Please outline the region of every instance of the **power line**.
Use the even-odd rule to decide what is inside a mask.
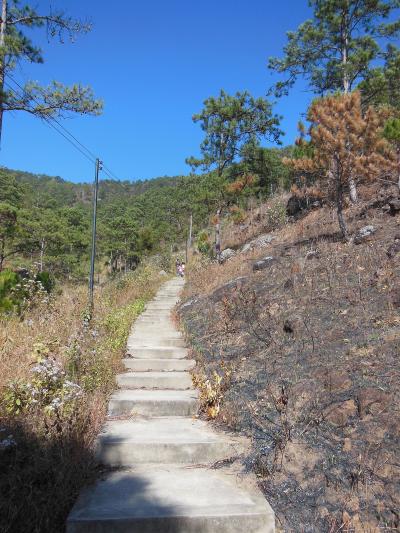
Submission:
[[[98,158],[95,154],[65,127],[64,127],[62,123],[54,117],[40,117],[43,121],[51,127],[61,135],[85,157],[93,163],[95,163]],[[103,171],[109,178],[114,179],[118,181],[119,179],[107,166],[103,164]],[[19,82],[18,82],[9,74],[6,76],[17,86],[24,92],[24,89]],[[36,97],[32,95],[32,99],[40,105],[42,104]],[[15,90],[6,82],[5,82],[8,87],[16,94]],[[52,123],[56,123],[57,125],[62,131],[61,131]]]
[[[104,172],[111,178],[117,180],[119,180],[111,170],[103,163],[103,167],[102,167]]]
[[[95,160],[90,157],[76,144],[53,124],[48,118],[44,117],[40,117],[42,121],[61,135],[77,150],[92,163],[94,164]],[[8,89],[12,91],[17,97],[18,95],[10,84],[5,81],[4,83]]]
[[[52,117],[43,116],[42,119],[45,124],[52,128],[66,140],[87,159],[92,163],[95,163],[95,177],[93,201],[92,236],[89,282],[89,301],[90,315],[93,311],[94,275],[95,271],[96,249],[96,231],[97,209],[99,181],[99,171],[104,170],[105,174],[112,179],[118,179],[108,167],[104,166],[98,157],[92,152],[56,119]],[[6,80],[3,84],[17,97],[23,97],[24,93],[24,88],[18,82],[8,75],[12,82],[23,92],[21,96]],[[27,107],[28,111],[34,113],[34,110],[28,101]],[[32,99],[36,101],[40,106],[42,104],[32,95]]]
[[[39,117],[46,121],[50,120],[54,122],[68,135],[79,145],[86,151],[89,156],[96,160],[97,156],[92,152],[78,139],[66,128],[54,117]],[[19,82],[16,81],[11,75],[7,73],[7,77],[20,89],[24,92],[24,89]],[[31,96],[33,100],[40,105],[43,104],[32,94]]]
[[[40,117],[43,122],[56,131],[62,136],[87,159],[91,162],[95,164],[95,159],[94,159],[86,153],[70,138],[66,135],[53,124],[49,118],[44,117]],[[12,93],[18,97],[19,96],[12,86],[6,81],[5,80],[5,84]]]

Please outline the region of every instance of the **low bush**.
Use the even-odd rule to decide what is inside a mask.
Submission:
[[[206,256],[210,255],[212,251],[212,246],[208,233],[205,231],[201,231],[203,232],[200,232],[197,238],[196,244],[198,251],[202,254]]]
[[[50,294],[54,287],[54,281],[48,272],[37,273],[33,272],[28,272],[26,276],[22,276],[10,270],[6,270],[0,273],[0,314],[10,315],[15,314],[22,315],[26,310],[34,307],[40,303],[47,302]]]
[[[14,299],[12,298],[11,293],[12,289],[16,286],[19,280],[19,276],[15,273],[9,270],[4,270],[6,271],[0,272],[0,313],[10,313],[14,311],[15,305]]]

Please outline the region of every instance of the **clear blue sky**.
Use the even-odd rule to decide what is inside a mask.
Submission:
[[[96,94],[105,101],[104,114],[98,118],[76,116],[63,122],[65,126],[95,153],[99,155],[120,179],[145,179],[160,176],[187,173],[189,169],[184,161],[187,156],[197,155],[202,133],[199,126],[192,123],[191,116],[202,108],[202,103],[208,96],[216,95],[222,87],[227,91],[248,90],[256,96],[264,95],[274,79],[266,68],[267,58],[272,55],[280,55],[289,29],[294,29],[309,16],[306,0],[174,0],[120,1],[111,3],[97,0],[55,0],[52,5],[64,8],[74,16],[91,18],[94,30],[73,44],[40,39],[46,60],[44,65],[25,65],[14,74],[18,80],[32,79],[47,83],[54,79],[67,83],[78,82],[92,86]],[[52,130],[35,118],[22,113],[6,114],[0,164],[12,168],[59,176],[74,181],[90,181],[93,173],[91,164]],[[296,124],[312,95],[298,87],[289,97],[283,99],[276,105],[276,111],[284,116],[282,125],[286,133],[285,142],[292,143],[296,134]],[[51,0],[39,0],[39,4],[45,11]]]

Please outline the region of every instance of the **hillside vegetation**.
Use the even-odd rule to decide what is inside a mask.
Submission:
[[[270,215],[285,198],[279,198],[247,213],[239,228],[228,223],[222,231],[226,243],[237,252],[222,264],[211,262],[200,254],[194,255],[188,270],[188,280],[179,314],[197,362],[195,379],[202,396],[203,416],[251,438],[251,452],[238,461],[258,475],[260,485],[276,513],[278,531],[348,531],[365,532],[397,530],[400,526],[398,514],[400,472],[398,462],[399,417],[400,265],[400,197],[397,187],[361,189],[359,203],[344,212],[351,234],[368,226],[370,231],[361,231],[353,244],[346,243],[339,232],[334,212],[328,207],[315,207],[296,219],[281,220],[279,227],[274,226]]]
[[[0,470],[0,530],[5,533],[35,532],[58,533],[64,530],[66,518],[81,489],[101,473],[94,456],[94,441],[105,419],[109,394],[115,389],[115,375],[119,370],[129,331],[134,320],[143,311],[146,301],[152,298],[165,278],[159,275],[159,266],[143,265],[134,272],[123,276],[96,291],[95,314],[90,320],[87,311],[87,290],[85,286],[65,285],[58,293],[42,298],[31,298],[22,316],[7,316],[0,318]]]
[[[286,172],[281,158],[287,153],[265,149],[257,170],[261,178],[259,183],[242,193],[224,191],[224,181],[209,173],[200,176],[166,177],[140,182],[101,180],[99,190],[97,262],[96,271],[112,275],[135,269],[142,259],[150,254],[168,252],[184,243],[188,236],[190,215],[192,215],[194,234],[207,224],[221,198],[227,195],[226,201],[233,204],[246,202],[246,198],[258,192],[263,196],[270,194],[272,186],[279,187]],[[48,271],[54,277],[71,281],[82,281],[87,278],[91,224],[92,188],[90,184],[76,184],[59,178],[1,169],[0,174],[0,269],[22,267]],[[227,182],[236,180],[234,176]]]

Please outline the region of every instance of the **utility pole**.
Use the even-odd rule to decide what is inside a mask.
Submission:
[[[190,216],[189,229],[189,245],[190,249],[192,245],[192,236],[193,220],[193,216],[191,212]]]
[[[5,69],[5,57],[6,53],[5,48],[5,41],[7,26],[7,0],[2,0],[1,7],[0,37],[0,147],[1,145],[2,130],[3,120],[4,95]]]
[[[193,216],[191,212],[189,222],[189,234],[188,238],[186,242],[186,260],[185,262],[187,263],[189,259],[189,256],[192,245],[192,232],[193,220]]]
[[[91,259],[90,265],[89,288],[89,311],[91,316],[93,312],[94,298],[94,274],[95,266],[96,244],[96,235],[97,213],[98,192],[99,180],[99,172],[101,169],[102,162],[97,158],[95,164],[95,177],[93,195],[92,227]]]

